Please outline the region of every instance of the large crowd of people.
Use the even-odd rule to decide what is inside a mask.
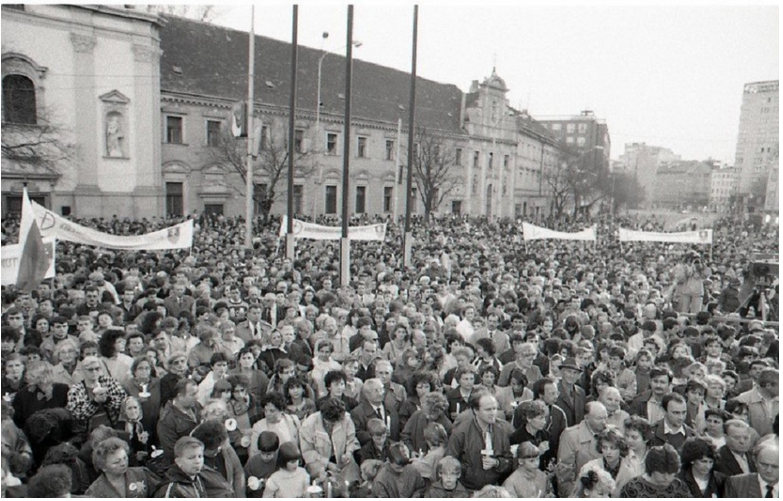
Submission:
[[[242,219],[206,214],[196,218],[193,248],[174,251],[117,251],[57,242],[55,275],[30,292],[4,286],[2,294],[2,489],[4,497],[435,497],[779,497],[779,344],[777,280],[756,284],[749,270],[757,253],[778,254],[778,226],[746,224],[740,216],[717,220],[712,247],[617,242],[616,227],[661,231],[664,223],[657,218],[628,216],[539,218],[532,222],[559,231],[576,231],[597,223],[597,242],[524,241],[517,221],[451,216],[414,222],[411,263],[403,265],[402,225],[390,220],[384,242],[352,242],[350,283],[340,284],[338,243],[297,240],[295,259],[288,259],[278,234],[279,220],[255,221],[253,248],[244,248]],[[76,221],[112,234],[139,234],[178,223],[181,219],[126,220],[115,218]],[[3,243],[17,240],[18,217],[2,219]],[[367,216],[354,218],[351,225],[383,220]],[[337,219],[321,217],[317,222],[337,225]]]

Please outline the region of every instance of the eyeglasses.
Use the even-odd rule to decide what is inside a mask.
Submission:
[[[89,368],[84,368],[85,371],[92,372],[96,372],[100,371],[100,367],[91,367]]]

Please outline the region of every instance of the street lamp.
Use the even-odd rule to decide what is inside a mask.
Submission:
[[[326,50],[320,57],[318,61],[317,90],[316,115],[316,127],[319,125],[320,121],[321,93],[322,69],[322,64],[326,56],[328,56],[331,52]],[[363,42],[354,40],[351,44],[356,48],[361,47],[362,43]],[[329,36],[329,32],[323,32],[322,36],[324,40]],[[339,46],[332,49],[333,50],[340,48]],[[345,47],[348,45],[344,45],[341,47]]]

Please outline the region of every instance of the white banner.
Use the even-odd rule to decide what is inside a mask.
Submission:
[[[14,244],[0,247],[0,251],[2,255],[0,260],[1,268],[0,280],[3,286],[12,285],[16,284],[22,251],[22,244]],[[49,258],[49,264],[44,278],[53,278],[55,275],[55,257],[56,239],[51,237],[46,237],[42,239],[46,250],[47,258]]]
[[[672,233],[656,232],[649,232],[626,229],[619,227],[619,242],[631,242],[635,241],[652,242],[679,243],[702,244],[707,244],[711,245],[713,241],[713,229],[705,229],[694,231]]]
[[[596,241],[596,226],[594,225],[581,231],[572,233],[556,231],[522,222],[523,232],[523,236],[525,240],[554,239],[584,241]]]
[[[193,236],[193,219],[158,231],[140,235],[123,236],[108,234],[74,223],[36,203],[32,202],[33,210],[41,232],[42,237],[54,237],[59,240],[112,249],[133,250],[162,250],[188,248],[192,246]]]
[[[337,227],[320,225],[306,222],[295,219],[293,223],[293,234],[296,239],[301,238],[317,240],[340,240],[342,236],[342,227]],[[386,223],[380,223],[371,225],[349,227],[349,240],[360,241],[384,241],[386,232]],[[287,234],[287,216],[283,216],[279,233],[280,238]]]

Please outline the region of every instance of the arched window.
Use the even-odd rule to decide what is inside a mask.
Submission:
[[[3,121],[8,123],[33,125],[37,123],[36,116],[36,93],[34,84],[28,77],[16,74],[4,76],[2,81],[3,99]]]

